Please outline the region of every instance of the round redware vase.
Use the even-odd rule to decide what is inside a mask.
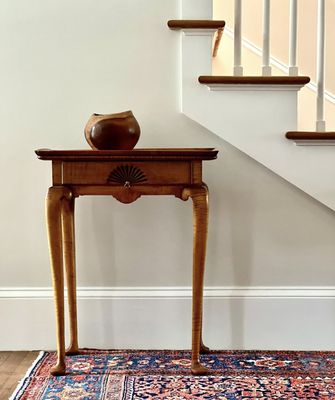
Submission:
[[[140,127],[131,110],[125,112],[110,114],[93,114],[88,121],[85,127],[85,138],[93,150],[130,150],[134,148],[140,137]]]

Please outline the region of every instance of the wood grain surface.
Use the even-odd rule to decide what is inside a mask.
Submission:
[[[208,188],[202,180],[202,161],[215,159],[218,151],[211,148],[191,148],[187,149],[142,149],[126,151],[62,150],[36,150],[38,157],[44,160],[51,160],[53,168],[53,186],[49,188],[46,200],[46,212],[51,266],[53,281],[56,319],[57,362],[50,372],[53,376],[66,374],[65,354],[78,354],[79,350],[78,341],[76,287],[75,244],[74,203],[75,198],[86,195],[111,195],[119,201],[126,204],[134,202],[140,197],[146,195],[171,195],[184,200],[192,199],[193,205],[194,242],[193,249],[193,287],[192,330],[192,373],[198,375],[209,373],[200,362],[200,354],[209,352],[202,339],[203,288],[205,265],[208,217]],[[67,286],[69,306],[70,344],[66,353],[65,348],[64,283],[64,263]]]
[[[169,20],[167,24],[170,29],[177,29],[175,30],[182,29],[219,29],[224,27],[225,25],[225,21],[223,20]]]
[[[7,400],[14,391],[17,386],[19,381],[23,378],[35,359],[36,359],[39,353],[38,351],[4,351],[0,353],[0,400]]]
[[[287,139],[296,140],[312,140],[310,141],[317,140],[335,140],[335,132],[325,132],[305,131],[290,131],[286,133],[286,137]]]
[[[253,84],[257,85],[261,84],[276,85],[304,85],[310,82],[310,78],[307,76],[216,76],[200,76],[198,79],[199,83],[204,84]]]
[[[140,148],[132,150],[87,150],[83,149],[79,150],[65,150],[39,149],[35,151],[39,159],[46,160],[51,160],[55,161],[59,160],[70,161],[70,160],[77,161],[104,161],[102,160],[117,161],[129,160],[136,161],[145,161],[160,160],[169,161],[185,159],[190,160],[212,160],[216,158],[218,150],[211,148],[166,148],[162,149],[152,148]]]

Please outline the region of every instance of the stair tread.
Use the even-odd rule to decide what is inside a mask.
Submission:
[[[287,139],[296,140],[335,140],[335,132],[333,131],[324,132],[308,131],[290,131],[285,134]]]
[[[225,25],[225,21],[221,20],[169,20],[167,24],[170,29],[222,29]]]
[[[311,79],[307,76],[200,76],[198,79],[200,83],[205,84],[265,84],[301,85],[307,84]]]

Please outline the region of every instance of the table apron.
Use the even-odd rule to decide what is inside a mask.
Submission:
[[[53,161],[53,185],[97,185],[122,186],[128,182],[131,186],[152,185],[174,185],[201,184],[201,178],[202,174],[201,161],[179,161],[175,162],[165,161],[147,161],[143,162],[139,161],[133,162],[131,160],[126,162],[118,161],[108,161],[98,162],[90,161],[86,162],[76,161]]]
[[[137,198],[141,196],[171,195],[182,199],[182,194],[185,188],[193,188],[202,187],[202,185],[155,185],[147,186],[147,185],[131,187],[126,187],[95,185],[65,185],[72,193],[73,197],[86,196],[97,196],[101,195],[106,196],[110,195],[116,197],[122,196],[126,196],[130,198],[134,196]]]

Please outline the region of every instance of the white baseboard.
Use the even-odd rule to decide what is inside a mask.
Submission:
[[[279,349],[326,350],[335,349],[335,287],[211,287],[205,289],[204,320],[204,339],[210,347],[220,349]],[[86,287],[78,289],[78,302],[80,346],[85,347],[112,348],[189,348],[191,340],[191,289],[186,287]],[[55,332],[54,313],[51,288],[0,288],[0,310],[2,330],[0,350],[55,349]]]

